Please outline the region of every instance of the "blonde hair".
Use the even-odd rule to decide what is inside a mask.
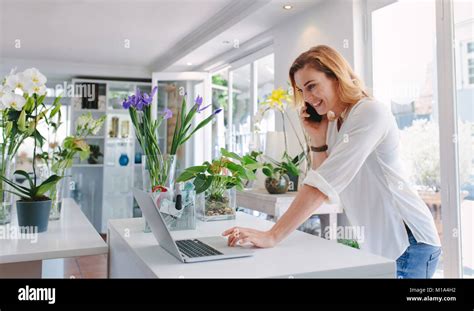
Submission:
[[[296,90],[296,85],[294,77],[295,73],[306,66],[310,67],[325,74],[329,78],[336,80],[338,84],[336,92],[339,99],[344,103],[351,105],[355,104],[361,99],[369,96],[362,81],[354,72],[349,64],[339,52],[329,46],[323,45],[318,45],[299,55],[295,60],[289,70],[289,74],[294,93],[295,104],[299,106],[303,104],[303,100],[300,94]]]

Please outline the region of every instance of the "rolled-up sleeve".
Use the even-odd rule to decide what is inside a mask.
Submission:
[[[303,183],[317,188],[328,197],[328,203],[335,204],[340,203],[339,195],[351,182],[366,160],[384,138],[388,131],[390,119],[392,116],[389,108],[378,102],[371,100],[364,100],[356,105],[343,125],[337,139],[336,143],[332,147],[327,159],[315,170],[310,170],[303,182]]]

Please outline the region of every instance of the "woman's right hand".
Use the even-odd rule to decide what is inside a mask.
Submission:
[[[313,121],[307,117],[311,116],[306,112],[306,105],[303,105],[300,109],[300,119],[303,126],[306,131],[310,137],[312,146],[319,147],[317,146],[322,146],[326,144],[326,137],[328,125],[328,120],[326,115],[323,115],[321,122]]]

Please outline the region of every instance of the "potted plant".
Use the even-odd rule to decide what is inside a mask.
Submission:
[[[263,166],[262,171],[267,177],[265,180],[265,187],[267,191],[271,194],[282,194],[287,192],[290,184],[290,180],[287,174],[291,174],[295,176],[299,176],[299,170],[297,165],[298,161],[296,160],[299,156],[293,159],[285,152],[283,158],[281,162],[274,160],[268,157],[269,161],[264,163]]]
[[[288,192],[294,192],[298,191],[299,180],[300,174],[301,172],[299,168],[301,163],[305,160],[305,153],[303,152],[298,155],[294,157],[291,161],[295,166],[297,169],[298,174],[294,175],[292,171],[288,171],[287,174],[290,180],[290,183],[288,188]]]
[[[267,112],[273,111],[280,115],[282,121],[284,144],[284,151],[287,155],[289,151],[288,145],[287,124],[291,126],[294,135],[302,151],[300,155],[298,155],[298,167],[306,159],[306,170],[311,167],[311,157],[309,151],[308,137],[303,133],[303,142],[300,138],[299,132],[293,122],[287,111],[287,107],[293,103],[291,96],[293,91],[287,91],[281,88],[278,88],[273,90],[266,98],[265,100],[259,103],[259,107],[254,122],[254,132],[258,134],[260,131],[260,124]],[[298,175],[291,175],[291,172],[289,176],[291,180],[296,180],[295,188],[290,191],[297,191],[297,184]]]
[[[235,191],[244,189],[244,185],[247,180],[255,180],[254,170],[262,166],[254,159],[249,154],[242,157],[221,147],[221,157],[210,162],[206,161],[203,165],[190,167],[184,170],[184,172],[178,177],[177,182],[183,182],[189,180],[194,179],[193,183],[197,194],[201,194],[198,198],[201,202],[198,206],[198,215],[203,221],[216,220],[234,219],[236,210]]]
[[[158,141],[158,130],[162,122],[173,117],[172,111],[167,108],[158,114],[157,118],[152,117],[152,100],[159,87],[155,86],[150,95],[145,93],[141,93],[139,88],[136,89],[136,93],[124,100],[122,104],[123,108],[128,110],[132,121],[139,144],[143,151],[144,155],[142,160],[143,164],[144,190],[149,191],[153,193],[158,192],[165,187],[172,188],[174,183],[175,175],[176,155],[180,147],[194,135],[199,130],[211,122],[214,118],[222,109],[217,109],[193,127],[193,121],[196,116],[206,110],[210,105],[203,107],[203,98],[199,96],[195,99],[194,105],[188,109],[185,96],[183,96],[181,107],[178,112],[177,119],[170,147],[167,154],[160,147]]]
[[[27,187],[17,184],[1,175],[0,179],[11,186],[15,190],[6,190],[22,198],[16,202],[18,218],[18,225],[23,229],[30,230],[30,228],[37,228],[37,232],[43,232],[47,230],[52,200],[48,197],[45,194],[53,188],[61,180],[62,176],[52,175],[40,184],[37,185],[36,180],[36,176],[35,172],[33,178],[26,172],[18,169],[13,175],[19,175],[27,179],[29,186]]]
[[[11,216],[11,207],[13,204],[13,198],[12,193],[18,194],[18,191],[14,192],[13,190],[23,189],[22,195],[23,201],[33,200],[44,201],[41,191],[48,187],[44,186],[40,188],[38,193],[36,188],[36,174],[35,170],[36,150],[37,147],[42,147],[45,139],[38,130],[38,125],[42,122],[51,120],[58,112],[60,108],[59,97],[56,98],[51,106],[47,107],[43,102],[46,96],[46,77],[33,67],[21,72],[16,73],[13,69],[8,76],[3,80],[0,86],[0,131],[1,135],[0,144],[0,152],[1,156],[0,161],[0,204],[0,224],[4,224],[10,222]],[[25,139],[32,137],[34,141],[33,172],[35,176],[35,180],[34,187],[26,188],[12,188],[12,182],[14,173],[14,160],[19,147]],[[48,180],[47,186],[52,181]]]
[[[98,145],[91,145],[93,144],[89,145],[90,149],[90,154],[88,159],[88,163],[91,164],[98,164],[99,162],[99,158],[102,157],[103,157],[103,153],[100,150],[100,146]]]

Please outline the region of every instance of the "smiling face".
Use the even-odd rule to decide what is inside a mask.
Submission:
[[[305,102],[307,102],[313,106],[320,115],[324,115],[330,110],[335,110],[340,101],[337,95],[336,89],[337,87],[337,80],[327,77],[326,74],[309,66],[305,66],[294,74],[294,78],[296,86],[296,91],[300,93]]]

